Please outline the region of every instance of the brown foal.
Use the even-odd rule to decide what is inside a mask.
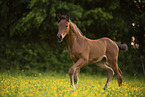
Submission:
[[[115,73],[120,87],[121,85],[122,87],[122,72],[118,66],[118,55],[119,49],[124,50],[127,50],[127,45],[125,44],[121,44],[117,42],[115,42],[110,39],[105,37],[100,39],[94,40],[89,39],[85,37],[81,34],[81,32],[77,26],[72,22],[71,21],[68,15],[64,15],[58,14],[57,17],[59,22],[58,27],[59,28],[57,36],[60,42],[62,42],[65,37],[68,45],[68,52],[73,62],[73,65],[69,70],[71,84],[74,88],[76,83],[77,85],[78,83],[78,78],[80,70],[80,68],[88,64],[95,64],[100,67],[108,71],[108,78],[104,88],[105,90],[109,84],[109,83],[113,77],[113,76]],[[119,48],[118,47],[119,45]]]

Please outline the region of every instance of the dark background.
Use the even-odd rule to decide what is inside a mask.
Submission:
[[[144,71],[145,59],[144,57],[145,53],[145,16],[145,1],[143,0],[81,0],[35,0],[1,0],[0,3],[0,71],[11,70],[36,70],[45,71],[68,72],[70,66],[72,66],[72,62],[67,52],[67,45],[65,41],[62,43],[58,43],[56,36],[58,29],[57,13],[60,12],[63,14],[68,13],[70,16],[72,21],[78,26],[85,36],[91,39],[97,39],[103,37],[108,37],[115,41],[123,43],[127,43],[129,49],[128,52],[119,52],[119,66],[123,72],[128,75],[145,75]],[[103,74],[104,70],[99,69],[99,68],[92,64],[82,68],[80,72],[91,73],[99,73]]]

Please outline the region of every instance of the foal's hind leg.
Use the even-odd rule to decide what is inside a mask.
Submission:
[[[96,64],[96,65],[108,71],[108,78],[106,83],[104,87],[104,90],[106,90],[109,85],[109,83],[113,77],[114,76],[114,72],[112,68],[106,65],[106,62],[102,61]]]
[[[122,74],[123,74],[119,67],[118,68],[117,60],[112,61],[114,62],[109,63],[109,64],[113,69],[116,74],[116,75],[118,82],[119,86],[122,86]]]
[[[123,77],[123,73],[119,67],[118,66],[119,72]]]

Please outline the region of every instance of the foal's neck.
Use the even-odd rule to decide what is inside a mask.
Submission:
[[[76,25],[72,22],[71,21],[70,27],[71,25],[70,29],[70,33],[72,33],[78,38],[82,38],[82,35],[80,31]]]
[[[79,44],[80,42],[83,38],[83,37],[78,29],[75,27],[76,25],[70,21],[70,29],[69,33],[66,38],[68,44],[71,49],[72,47],[72,46],[76,40]]]

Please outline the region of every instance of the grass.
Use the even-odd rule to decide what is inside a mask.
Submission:
[[[46,73],[32,72],[19,71],[11,72],[13,71],[9,71],[1,73],[0,74],[0,97],[96,97],[122,97],[145,97],[145,79],[142,77],[135,77],[137,78],[131,77],[127,77],[127,76],[123,78],[123,87],[121,88],[119,88],[116,78],[114,77],[106,91],[103,90],[103,88],[107,79],[107,76],[95,75],[84,74],[80,74],[80,77],[79,84],[75,89],[72,87],[70,87],[69,76],[68,74],[62,73],[58,73],[50,72]]]

